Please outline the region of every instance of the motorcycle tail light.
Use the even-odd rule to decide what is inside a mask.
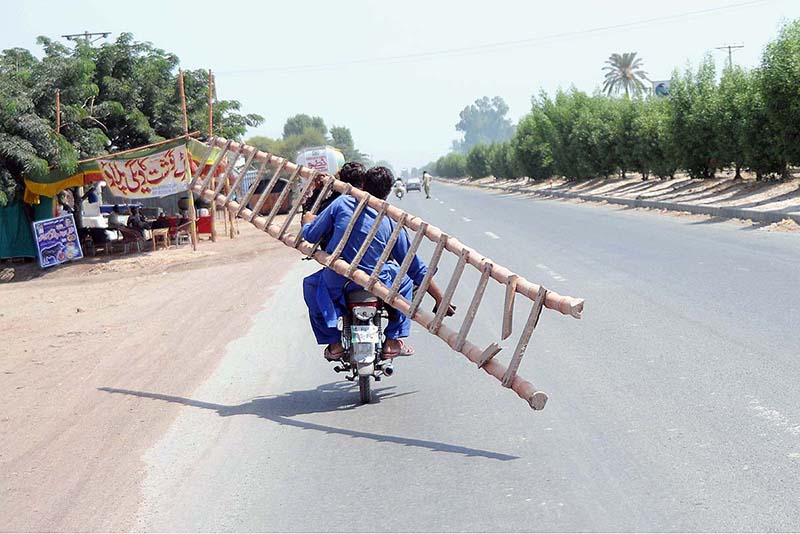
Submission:
[[[373,305],[371,304],[360,305],[356,305],[352,307],[353,313],[358,320],[365,321],[372,319],[376,314],[377,310],[377,306]]]

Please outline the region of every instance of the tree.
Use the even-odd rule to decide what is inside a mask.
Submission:
[[[781,30],[778,38],[768,44],[763,54],[760,77],[760,84],[767,115],[776,134],[775,138],[777,155],[781,165],[781,172],[784,177],[788,177],[788,167],[790,163],[800,162],[800,101],[798,94],[800,82],[800,20],[785,25]]]
[[[136,42],[131,34],[122,33],[116,41],[96,48],[85,42],[78,42],[72,50],[43,36],[37,40],[44,52],[41,61],[25,49],[4,50],[0,56],[0,82],[4,117],[1,131],[4,143],[0,151],[5,159],[1,166],[2,194],[6,201],[19,195],[24,173],[39,174],[47,172],[47,166],[70,171],[77,159],[98,156],[110,151],[129,149],[183,133],[183,129],[177,73],[178,58],[147,43]],[[238,140],[248,127],[258,125],[263,119],[257,115],[238,114],[239,102],[224,99],[215,104],[214,119],[216,133]],[[185,78],[190,127],[203,131],[208,125],[207,95],[208,81],[206,71],[190,71]],[[55,90],[61,90],[61,136],[55,133]]]
[[[713,178],[719,165],[718,112],[715,78],[715,69],[713,59],[708,55],[694,74],[688,67],[683,74],[675,72],[670,86],[671,122],[672,133],[678,152],[681,156],[680,166],[694,178]]]
[[[757,180],[761,180],[770,175],[785,172],[786,166],[779,147],[780,127],[772,121],[762,88],[764,83],[762,79],[764,69],[757,69],[746,74],[743,80],[744,84],[739,98],[743,101],[739,104],[744,111],[741,146],[743,151],[742,160],[744,166],[756,173]]]
[[[680,163],[673,135],[670,103],[665,99],[658,97],[650,97],[641,102],[639,109],[633,121],[633,127],[637,141],[634,153],[634,159],[638,164],[643,177],[652,174],[662,179],[672,178],[677,170]]]
[[[342,126],[332,126],[330,130],[333,146],[341,150],[344,156],[346,161],[352,161],[363,162],[365,156],[362,152],[355,148],[353,138],[349,128]]]
[[[245,143],[267,153],[276,154],[282,150],[281,144],[281,140],[277,139],[273,139],[265,136],[254,136],[247,139]]]
[[[518,173],[516,161],[511,143],[507,141],[502,143],[496,143],[489,145],[488,149],[490,169],[491,174],[498,178],[505,179],[511,179],[516,177]]]
[[[425,168],[429,168],[433,167],[432,171],[438,175],[447,178],[458,178],[466,175],[466,157],[462,154],[455,152],[450,153],[441,157],[437,160],[434,166],[429,165]],[[412,175],[416,175],[419,173],[412,173]]]
[[[302,135],[306,130],[311,129],[318,131],[323,137],[327,137],[328,131],[323,119],[317,116],[312,117],[305,114],[297,114],[287,119],[283,129],[283,137],[286,138],[295,135]]]
[[[19,79],[4,76],[0,76],[0,207],[19,200],[23,191],[22,178],[23,174],[46,174],[50,167],[70,172],[74,170],[77,164],[77,154],[64,137],[57,134],[46,120],[35,113],[34,103]]]
[[[485,177],[491,174],[490,153],[487,145],[480,144],[472,147],[466,157],[466,171],[473,179],[477,179]]]
[[[623,89],[626,96],[635,95],[641,95],[645,90],[645,85],[643,80],[648,81],[647,74],[642,68],[642,59],[637,57],[637,52],[628,52],[621,55],[617,53],[612,54],[606,62],[606,66],[602,70],[606,71],[603,92],[609,95],[614,94],[619,94]]]
[[[522,119],[510,143],[514,159],[521,172],[533,180],[547,179],[553,175],[553,160],[551,143],[555,135],[553,126],[544,110],[544,104],[548,99],[543,93],[539,99],[533,98],[532,112]]]
[[[745,152],[747,107],[750,103],[747,98],[748,86],[745,71],[739,66],[730,66],[724,70],[717,92],[717,134],[720,162],[726,165],[733,163],[735,168],[735,179],[742,179],[741,172]]]
[[[462,142],[454,142],[454,150],[465,153],[478,144],[486,144],[508,140],[513,134],[514,128],[510,120],[506,118],[509,108],[503,99],[498,96],[491,99],[485,96],[462,110],[460,114],[460,120],[456,125],[456,129],[464,133],[464,138]]]

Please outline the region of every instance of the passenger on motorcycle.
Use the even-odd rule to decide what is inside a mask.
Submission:
[[[318,344],[328,344],[325,353],[327,359],[338,359],[344,354],[337,325],[339,316],[346,311],[344,292],[361,289],[333,270],[325,268],[304,279],[304,298],[309,310],[310,321]],[[304,216],[303,239],[313,243],[329,235],[325,251],[331,254],[343,236],[358,203],[353,196],[341,195],[315,218]],[[385,331],[386,341],[383,348],[383,358],[413,355],[414,349],[403,340],[410,334],[411,319],[393,309]],[[395,222],[386,217],[381,220],[379,229],[359,264],[359,269],[371,274],[395,227]],[[377,217],[377,211],[367,206],[360,216],[341,254],[342,259],[351,263]],[[403,230],[392,249],[390,260],[385,263],[380,272],[379,279],[384,285],[391,286],[409,250],[410,242],[407,232]],[[391,192],[394,180],[391,171],[385,167],[373,167],[366,172],[364,190],[379,199],[385,200]],[[413,286],[420,284],[427,271],[425,263],[415,256],[400,286],[399,294],[411,302]],[[442,299],[442,291],[432,279],[426,291],[435,299],[437,308]],[[446,315],[452,315],[456,309],[451,304]]]
[[[360,162],[349,161],[344,164],[338,172],[336,176],[340,181],[351,184],[356,188],[363,189],[364,185],[364,178],[366,170],[364,166]],[[303,206],[304,211],[310,210],[315,202],[317,197],[320,193],[321,188],[314,191],[306,201]],[[321,212],[337,198],[341,195],[337,192],[333,192],[330,196],[322,201],[317,212]]]

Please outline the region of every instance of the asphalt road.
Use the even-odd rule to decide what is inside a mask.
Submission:
[[[357,391],[331,371],[312,339],[300,293],[300,280],[316,266],[300,261],[245,335],[228,346],[222,365],[189,399],[172,397],[165,391],[119,392],[186,406],[167,434],[146,456],[147,474],[138,528],[161,531],[351,531],[798,530],[800,519],[800,235],[749,230],[732,224],[591,205],[528,199],[436,184],[434,200],[412,192],[400,204],[524,276],[562,293],[587,298],[584,318],[580,321],[545,310],[520,372],[551,396],[545,411],[537,412],[441,342],[416,328],[412,333],[417,355],[397,363],[395,376],[380,383],[380,403],[355,407]],[[489,291],[472,332],[483,343],[497,338],[502,293]],[[469,292],[456,295],[460,310],[467,308]]]

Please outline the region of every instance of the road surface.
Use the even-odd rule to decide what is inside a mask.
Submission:
[[[108,391],[111,395],[137,395],[157,402],[186,405],[168,432],[145,456],[147,473],[137,528],[150,530],[271,531],[354,531],[797,530],[800,518],[800,235],[748,230],[732,224],[575,203],[531,199],[435,184],[434,200],[413,192],[398,203],[524,276],[562,293],[587,298],[584,318],[580,321],[545,310],[520,372],[551,395],[545,411],[533,413],[524,402],[417,326],[412,333],[417,355],[397,363],[395,376],[379,383],[380,403],[356,408],[357,391],[331,371],[311,337],[300,292],[301,279],[317,265],[299,261],[245,336],[230,344],[220,368],[188,399],[159,391]],[[489,291],[472,332],[487,343],[497,337],[502,294]],[[471,295],[463,293],[455,301],[463,312]]]

